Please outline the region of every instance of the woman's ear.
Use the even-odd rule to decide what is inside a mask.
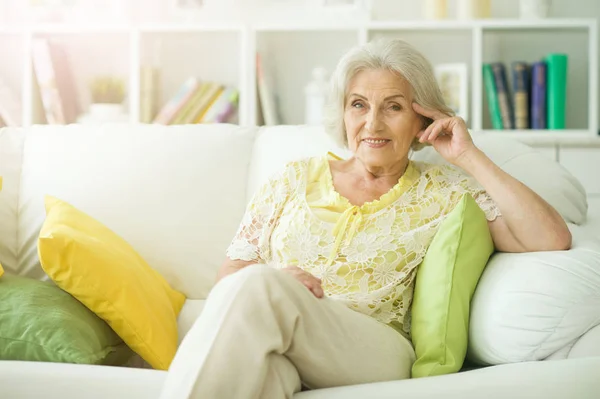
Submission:
[[[422,121],[422,130],[424,130],[428,127],[433,123],[433,120],[427,117],[423,116],[421,117]]]

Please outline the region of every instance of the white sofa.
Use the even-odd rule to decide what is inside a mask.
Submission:
[[[44,279],[37,257],[36,238],[44,219],[43,196],[49,194],[65,200],[93,216],[124,238],[177,289],[189,297],[179,317],[180,340],[187,332],[199,314],[250,196],[260,183],[289,160],[333,150],[342,153],[319,128],[285,126],[257,129],[225,125],[173,127],[117,125],[98,127],[73,125],[65,127],[37,126],[27,129],[0,129],[0,175],[5,179],[0,198],[0,261],[8,272]],[[600,398],[600,225],[586,224],[585,191],[568,172],[536,151],[517,142],[477,136],[476,143],[501,167],[518,178],[551,203],[568,221],[574,235],[574,247],[571,251],[528,254],[495,254],[490,261],[473,298],[469,353],[470,361],[492,366],[445,376],[321,390],[298,393],[294,398],[440,398],[496,398],[519,397],[544,398]],[[73,398],[158,399],[169,372],[139,368],[0,361],[0,398],[15,399],[24,398],[69,399]],[[442,162],[430,148],[414,155],[414,159]]]

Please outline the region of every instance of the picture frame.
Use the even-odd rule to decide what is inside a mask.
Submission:
[[[459,116],[467,122],[469,119],[468,73],[468,67],[466,63],[448,63],[446,64],[438,64],[434,66],[434,73],[446,104]]]

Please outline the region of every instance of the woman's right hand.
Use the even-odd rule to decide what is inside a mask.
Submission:
[[[318,298],[323,298],[324,294],[321,284],[322,284],[322,280],[318,278],[296,266],[289,266],[281,269],[281,270],[290,274],[305,286]]]

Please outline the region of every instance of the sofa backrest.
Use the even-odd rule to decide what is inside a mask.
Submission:
[[[178,126],[170,127],[145,125],[139,126],[120,125],[94,127],[68,126],[36,126],[28,130],[24,147],[19,196],[17,248],[19,274],[43,278],[37,254],[37,236],[45,218],[44,195],[51,195],[68,202],[97,219],[129,242],[149,264],[161,273],[171,285],[191,298],[205,298],[213,284],[218,266],[223,262],[225,251],[237,228],[244,211],[247,174],[256,129],[241,128],[231,125]],[[13,183],[5,178],[7,187]]]
[[[25,135],[25,129],[2,128],[0,131],[0,177],[2,177],[2,186],[0,192],[0,263],[7,272],[17,273],[18,265],[17,247],[18,217],[18,202],[23,150]]]
[[[153,125],[110,125],[102,127],[72,126],[36,126],[26,129],[0,129],[0,175],[4,177],[0,200],[0,261],[8,271],[37,278],[45,278],[37,254],[37,236],[45,218],[44,195],[51,195],[68,202],[102,222],[130,243],[150,265],[163,274],[173,287],[185,293],[190,298],[205,298],[213,284],[217,270],[224,258],[226,249],[239,225],[247,203],[256,189],[287,162],[304,157],[322,155],[329,151],[348,158],[349,151],[337,147],[320,127],[282,126],[259,128],[242,128],[231,125],[163,126]],[[476,137],[476,144],[501,167],[531,187],[554,206],[568,221],[578,223],[584,221],[586,210],[585,192],[577,180],[559,165],[531,148],[511,140]],[[430,148],[413,154],[413,158],[438,163],[444,161]]]

